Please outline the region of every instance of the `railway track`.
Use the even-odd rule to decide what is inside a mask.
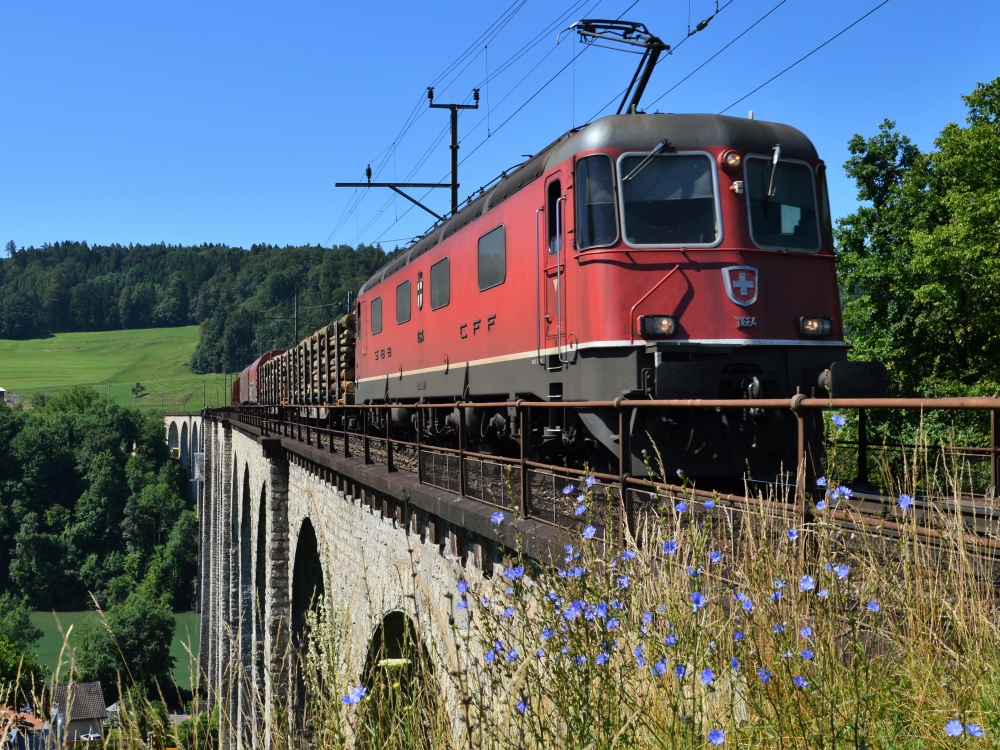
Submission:
[[[420,482],[492,505],[500,510],[570,530],[579,530],[588,522],[597,528],[598,537],[622,545],[642,528],[664,523],[683,499],[696,510],[706,502],[735,512],[752,509],[773,516],[778,524],[803,526],[824,519],[850,534],[896,540],[912,534],[933,544],[958,542],[970,552],[1000,559],[1000,506],[992,492],[970,495],[952,492],[916,493],[904,510],[897,497],[861,482],[847,493],[833,487],[811,489],[816,479],[801,471],[797,477],[756,481],[747,485],[744,493],[712,491],[678,479],[678,484],[531,462],[523,456],[515,458],[484,454],[452,447],[397,440],[381,431],[373,432],[360,419],[333,421],[332,410],[309,408],[240,407],[234,417],[259,427],[264,433],[297,439],[334,453],[363,457],[365,461],[416,474]],[[587,476],[593,485],[583,490]],[[586,495],[583,503],[576,501],[580,494]],[[584,503],[588,511],[577,513]]]

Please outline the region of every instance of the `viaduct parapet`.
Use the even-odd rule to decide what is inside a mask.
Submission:
[[[223,749],[268,747],[268,739],[261,726],[274,726],[273,711],[296,717],[301,696],[293,664],[307,616],[319,596],[333,609],[345,615],[348,623],[347,672],[357,685],[374,652],[373,641],[384,644],[383,656],[391,657],[405,630],[417,639],[432,661],[442,700],[455,702],[450,676],[459,667],[452,626],[465,627],[465,613],[454,609],[457,582],[492,576],[507,551],[490,517],[497,508],[419,483],[414,475],[329,451],[329,447],[261,434],[255,427],[236,421],[224,410],[205,412],[197,428],[191,422],[188,434],[200,436],[204,454],[203,498],[199,508],[201,524],[200,603],[201,621],[200,658],[203,686],[211,704],[220,706]],[[505,539],[519,538],[525,554],[544,557],[555,543],[552,528],[515,520],[504,528]],[[183,422],[178,433],[183,458]],[[177,426],[168,419],[168,437]]]

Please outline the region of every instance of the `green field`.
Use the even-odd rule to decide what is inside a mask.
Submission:
[[[170,412],[199,410],[204,406],[214,407],[227,404],[227,379],[222,375],[197,375],[190,372],[188,364],[198,342],[198,326],[105,332],[56,334],[45,338],[20,341],[0,340],[0,386],[26,400],[35,392],[46,392],[51,395],[78,385],[90,386],[121,404]],[[132,388],[140,382],[149,393],[144,398],[133,399]]]
[[[59,669],[60,677],[65,673],[69,658],[69,652],[64,650],[65,637],[71,627],[75,629],[85,618],[95,613],[87,611],[83,612],[34,612],[30,614],[31,622],[44,632],[37,649],[40,663],[47,666],[54,675],[58,665],[63,664]],[[184,612],[175,614],[176,623],[174,637],[171,647],[171,655],[175,658],[174,679],[178,686],[189,689],[196,669],[199,649],[200,615],[196,612]]]

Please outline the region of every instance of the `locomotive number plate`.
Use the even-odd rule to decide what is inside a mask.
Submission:
[[[757,327],[757,322],[756,317],[751,317],[737,316],[736,321],[737,328],[746,328]]]

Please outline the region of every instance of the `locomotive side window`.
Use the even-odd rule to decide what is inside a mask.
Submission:
[[[478,278],[479,290],[482,291],[502,284],[505,280],[505,229],[502,225],[492,230],[480,238],[478,244]]]
[[[621,176],[630,178],[622,181],[623,230],[627,243],[634,246],[658,246],[662,245],[707,246],[716,244],[720,238],[714,162],[707,154],[672,154],[666,155],[632,154],[621,157],[619,168]]]
[[[431,296],[431,309],[434,310],[441,308],[449,304],[450,300],[450,267],[449,258],[446,257],[431,266],[430,274]]]
[[[812,169],[807,163],[779,160],[775,165],[770,158],[749,157],[745,160],[747,196],[752,238],[757,247],[788,249],[815,251],[819,249],[819,234],[816,196]]]
[[[410,281],[407,280],[397,286],[396,293],[396,321],[398,325],[409,321],[411,316],[410,285]]]
[[[553,254],[558,253],[561,248],[562,238],[561,193],[561,187],[559,179],[549,183],[547,194],[547,244],[549,253]]]
[[[374,334],[380,333],[382,329],[382,300],[380,296],[371,301],[371,333]]]
[[[610,158],[604,155],[596,155],[580,159],[577,164],[575,185],[577,192],[576,235],[577,249],[609,246],[615,244],[619,238],[614,185],[613,164]]]

